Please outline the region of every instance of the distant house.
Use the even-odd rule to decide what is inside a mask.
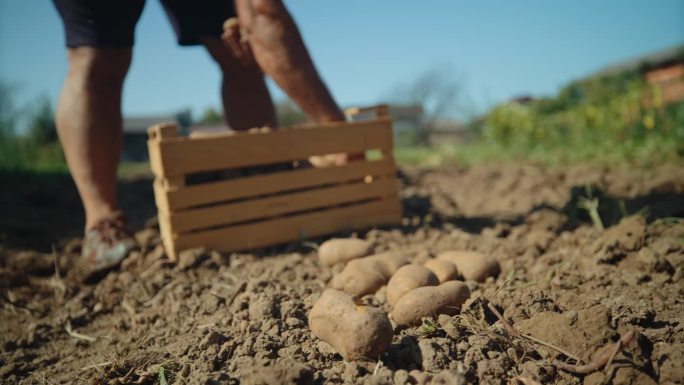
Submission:
[[[610,66],[599,72],[596,76],[608,75],[625,71],[638,70],[643,74],[645,80],[650,84],[659,88],[661,93],[662,103],[667,104],[684,100],[684,45],[674,47],[662,50],[626,61],[616,65]]]
[[[123,138],[122,162],[139,162],[148,160],[147,137],[147,129],[152,125],[163,122],[177,122],[176,116],[172,115],[162,115],[158,116],[134,116],[124,118],[123,127],[124,140]]]
[[[648,70],[645,74],[646,81],[650,84],[659,88],[661,95],[661,99],[664,104],[668,104],[684,100],[684,60],[667,62]]]
[[[434,122],[428,139],[431,146],[438,146],[446,144],[459,144],[471,141],[473,134],[465,125],[458,121],[448,119],[444,120],[439,120]]]

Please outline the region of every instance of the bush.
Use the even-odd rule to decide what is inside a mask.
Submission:
[[[510,103],[498,106],[489,112],[479,126],[484,142],[504,148],[516,148],[522,151],[559,150],[572,150],[590,158],[594,155],[603,156],[605,151],[623,151],[627,160],[633,157],[674,157],[684,152],[684,101],[665,106],[661,101],[659,89],[646,84],[638,71],[614,75],[595,77],[568,85],[554,98],[538,100],[526,104]],[[665,145],[662,149],[652,148],[654,142]],[[645,152],[647,148],[655,153]]]

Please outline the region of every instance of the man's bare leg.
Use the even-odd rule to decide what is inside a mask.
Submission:
[[[116,172],[120,157],[122,138],[121,94],[123,84],[131,59],[131,48],[106,48],[78,47],[67,49],[68,71],[58,103],[56,117],[56,126],[72,176],[80,194],[86,213],[86,231],[104,219],[110,217],[117,210],[116,191]]]
[[[265,74],[271,77],[300,108],[316,122],[344,121],[344,116],[317,72],[315,67],[306,49],[297,27],[281,0],[236,0],[236,7],[239,23],[247,35],[254,59]]]
[[[240,131],[256,127],[268,126],[273,128],[277,127],[277,120],[274,106],[265,82],[263,74],[256,64],[252,62],[243,62],[230,51],[219,38],[207,38],[202,41],[212,57],[220,67],[222,74],[221,92],[224,110],[227,122],[232,129]]]

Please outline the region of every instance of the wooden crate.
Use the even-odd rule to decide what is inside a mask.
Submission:
[[[392,130],[390,118],[380,116],[369,121],[303,126],[264,132],[217,135],[194,138],[179,136],[176,124],[163,123],[150,127],[148,143],[151,167],[155,176],[154,191],[163,243],[169,257],[174,261],[179,250],[201,246],[224,251],[243,250],[290,242],[342,231],[366,228],[376,225],[400,223],[401,211],[397,193],[396,170],[392,152]],[[290,167],[294,161],[302,161],[310,156],[334,153],[359,153],[377,149],[375,159],[350,162],[346,165],[323,168]],[[258,166],[267,173],[221,179],[211,178],[207,181],[196,183],[198,173],[221,171],[221,175],[243,173]]]

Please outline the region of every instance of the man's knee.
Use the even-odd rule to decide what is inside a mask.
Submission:
[[[84,47],[68,48],[69,76],[80,80],[87,84],[99,86],[107,86],[120,87],[124,80],[131,62],[131,48],[106,48]]]

